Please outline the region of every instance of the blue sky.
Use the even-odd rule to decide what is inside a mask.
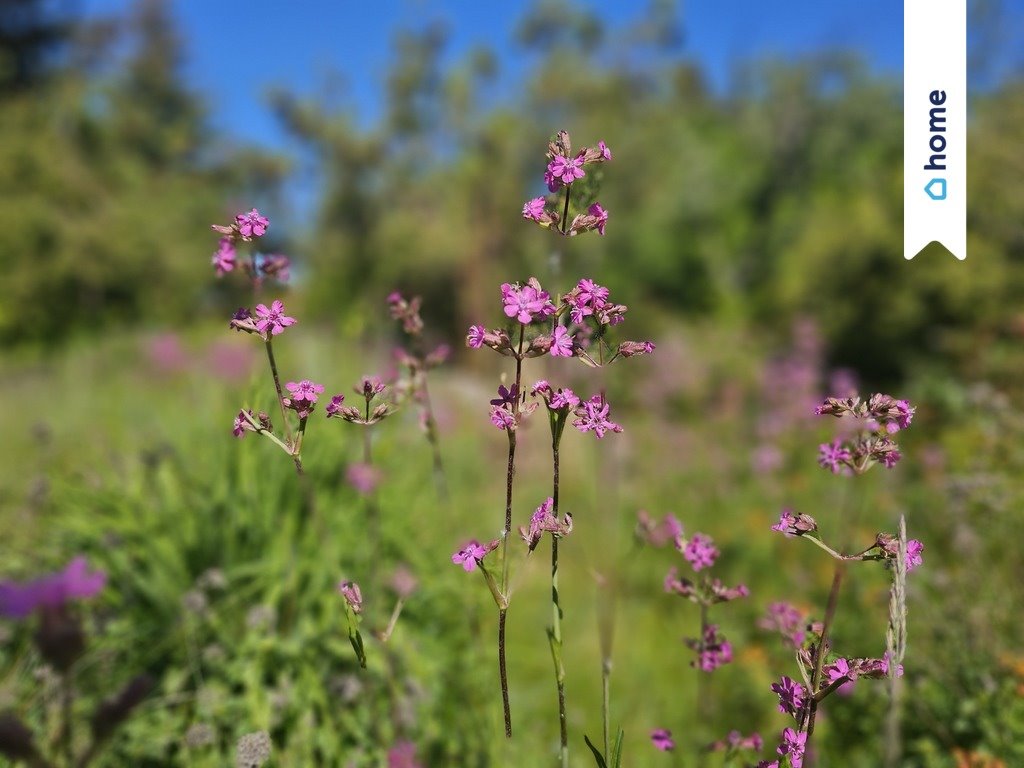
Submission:
[[[497,50],[502,63],[505,89],[514,87],[514,71],[526,65],[513,43],[513,29],[530,3],[523,1],[487,2],[404,0],[353,2],[349,0],[172,0],[171,6],[186,46],[185,74],[190,85],[204,95],[214,125],[241,139],[275,147],[285,146],[286,138],[265,105],[266,88],[276,84],[300,93],[314,93],[329,73],[342,74],[346,95],[364,122],[379,114],[379,93],[390,55],[390,42],[395,28],[442,19],[451,33],[450,54],[453,58],[480,43]],[[794,57],[821,49],[841,46],[861,51],[876,70],[898,74],[902,66],[902,4],[896,0],[865,0],[861,2],[754,2],[750,0],[695,0],[684,4],[680,14],[685,35],[682,54],[700,61],[716,87],[726,86],[737,61],[768,55]],[[598,12],[611,29],[637,17],[646,6],[646,0],[631,2],[576,1]],[[131,6],[130,0],[81,0],[80,7],[89,15],[123,12]]]

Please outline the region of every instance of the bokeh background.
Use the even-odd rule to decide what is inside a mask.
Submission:
[[[767,686],[794,662],[755,622],[770,602],[788,599],[821,616],[832,564],[767,530],[784,504],[815,515],[828,534],[852,546],[907,515],[911,536],[925,541],[925,567],[913,574],[900,766],[1011,766],[1024,764],[1024,657],[1021,652],[1024,431],[1024,5],[990,0],[969,3],[968,261],[931,249],[909,263],[902,256],[902,10],[897,4],[613,3],[587,2],[303,4],[8,0],[0,12],[0,576],[24,577],[84,553],[111,576],[93,616],[94,649],[83,663],[78,708],[88,714],[109,681],[146,669],[159,686],[105,756],[106,765],[226,765],[240,734],[266,728],[275,743],[274,765],[383,765],[394,745],[411,741],[422,766],[546,765],[557,739],[543,563],[520,561],[510,657],[516,738],[503,741],[493,659],[493,606],[482,584],[448,562],[466,538],[493,536],[503,508],[505,438],[486,422],[500,362],[461,345],[467,325],[500,321],[499,283],[535,275],[554,292],[590,275],[629,307],[628,337],[654,339],[658,353],[611,369],[604,381],[626,431],[603,441],[569,437],[565,493],[578,525],[563,551],[572,765],[592,765],[581,735],[601,733],[598,616],[615,615],[612,716],[626,731],[626,765],[693,765],[700,747],[733,729],[762,731],[770,745],[785,723]],[[252,298],[251,286],[212,274],[213,225],[255,205],[272,220],[264,248],[293,258],[291,283],[262,289],[301,319],[277,347],[286,379],[312,378],[344,392],[364,373],[390,374],[397,332],[384,303],[392,289],[422,296],[428,337],[455,349],[433,386],[452,498],[430,494],[430,455],[409,409],[375,430],[385,525],[381,551],[365,546],[365,502],[344,478],[361,453],[359,436],[337,424],[316,423],[303,454],[317,490],[313,525],[288,462],[267,441],[233,441],[228,429],[239,406],[273,404],[257,343],[227,331],[229,313]],[[701,694],[682,637],[694,634],[697,608],[662,593],[661,579],[679,555],[637,546],[632,535],[638,509],[676,516],[719,542],[721,578],[751,585],[751,599],[719,609],[738,656]],[[809,416],[818,398],[852,389],[909,398],[919,408],[898,469],[853,480],[827,476],[814,461],[832,426]],[[546,140],[564,127],[579,145],[607,141],[615,160],[603,168],[602,202],[611,212],[607,235],[561,239],[520,219],[522,201],[541,193]],[[405,563],[421,583],[389,645],[372,644],[370,672],[356,670],[333,586],[343,576],[368,582]],[[819,735],[820,765],[880,766],[889,704],[882,686],[864,682],[851,698],[831,699]],[[0,704],[45,729],[55,699],[21,625],[0,622]],[[836,635],[852,655],[879,656],[884,646],[887,574],[863,568],[844,593]],[[526,432],[517,514],[521,523],[548,492],[543,429]],[[680,743],[676,755],[655,752],[646,738],[653,727],[673,728]],[[391,606],[384,586],[367,603],[369,625],[385,623]],[[569,380],[584,389],[600,386],[579,370]]]

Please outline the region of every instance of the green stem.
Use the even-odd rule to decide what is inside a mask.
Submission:
[[[558,586],[558,537],[551,533],[552,546],[551,553],[551,576],[552,622],[549,637],[554,665],[558,702],[560,737],[560,760],[562,768],[568,768],[569,760],[566,706],[565,699],[565,672],[562,654],[562,632],[561,628],[562,610],[560,606]],[[552,509],[555,520],[559,520],[559,442],[560,432],[557,419],[553,425],[552,445],[553,467],[553,480]]]

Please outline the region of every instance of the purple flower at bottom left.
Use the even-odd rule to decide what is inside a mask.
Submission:
[[[24,618],[40,608],[62,608],[68,601],[93,597],[101,591],[106,583],[106,573],[98,570],[90,572],[84,556],[77,556],[60,572],[46,575],[28,582],[18,582],[10,581],[0,583],[0,615],[17,619]]]

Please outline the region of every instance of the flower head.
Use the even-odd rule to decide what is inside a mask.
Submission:
[[[923,543],[915,539],[907,541],[905,553],[906,555],[905,562],[906,572],[908,573],[916,567],[923,564],[922,554],[924,547]]]
[[[552,178],[566,185],[573,183],[576,180],[584,177],[585,173],[583,169],[585,154],[581,153],[570,159],[562,155],[556,155],[547,166],[547,170]]]
[[[236,253],[233,241],[229,238],[220,238],[218,250],[213,255],[211,262],[215,269],[218,276],[221,276],[226,273],[232,271],[235,267]]]
[[[265,233],[269,225],[268,219],[262,216],[255,207],[250,212],[237,214],[235,219],[239,234],[246,240],[256,237],[262,237]]]
[[[555,328],[550,349],[550,355],[555,356],[572,357],[574,353],[574,342],[573,337],[564,326],[558,324]]]
[[[62,608],[68,601],[93,597],[100,592],[106,583],[106,574],[101,571],[89,572],[85,557],[77,556],[61,572],[50,574],[28,582],[20,582],[9,581],[0,583],[0,616],[17,619],[24,618],[38,609],[48,608],[55,609]]]
[[[595,226],[599,234],[603,236],[605,233],[605,228],[608,218],[608,211],[601,206],[600,204],[595,202],[588,209],[588,213],[592,216],[596,218],[596,222]]]
[[[537,279],[531,277],[526,285],[504,283],[501,287],[502,297],[506,316],[517,319],[520,323],[526,325],[537,319],[549,316],[556,311],[548,293],[542,289]]]
[[[780,681],[771,685],[771,690],[779,696],[779,711],[796,717],[804,702],[807,692],[804,687],[787,676],[783,676]]]
[[[271,335],[279,335],[285,328],[297,323],[296,319],[284,314],[284,304],[279,300],[274,300],[269,308],[263,304],[257,305],[256,310],[257,319],[255,325],[257,331],[265,335],[269,329]]]
[[[607,432],[622,432],[622,427],[608,418],[610,411],[610,406],[604,399],[602,395],[596,395],[583,402],[576,410],[576,418],[572,425],[582,432],[593,431],[596,437],[601,440]]]
[[[674,749],[675,743],[672,737],[671,731],[667,729],[656,729],[651,732],[650,737],[653,745],[658,749],[662,751],[670,751]]]
[[[837,439],[831,443],[824,443],[819,446],[819,457],[818,461],[820,466],[829,470],[834,474],[839,474],[851,459],[852,455],[848,449],[842,444],[840,440]]]
[[[536,548],[544,532],[548,532],[557,537],[564,537],[572,531],[573,524],[571,515],[566,514],[561,522],[553,513],[553,498],[549,497],[537,508],[531,518],[529,527],[520,526],[520,535],[527,544],[530,552]]]
[[[486,545],[482,545],[475,539],[470,541],[461,549],[452,555],[451,559],[454,564],[461,565],[465,571],[470,572],[474,571],[478,565],[489,552],[497,548],[499,542],[495,540]]]
[[[777,747],[777,753],[785,758],[788,754],[792,768],[802,768],[805,749],[806,749],[807,733],[794,731],[792,728],[786,728],[783,732],[782,736],[783,742]]]
[[[522,212],[523,218],[540,222],[543,216],[545,208],[545,197],[538,197],[530,200],[524,204]]]
[[[600,152],[600,156],[602,160],[609,161],[612,159],[612,153],[603,140],[598,141],[598,148]]]
[[[343,580],[338,583],[338,590],[352,609],[354,613],[358,614],[362,612],[362,599],[360,587],[355,581]]]
[[[719,554],[717,548],[713,546],[712,539],[704,534],[696,533],[687,541],[682,549],[683,556],[691,565],[696,572],[713,565]]]

